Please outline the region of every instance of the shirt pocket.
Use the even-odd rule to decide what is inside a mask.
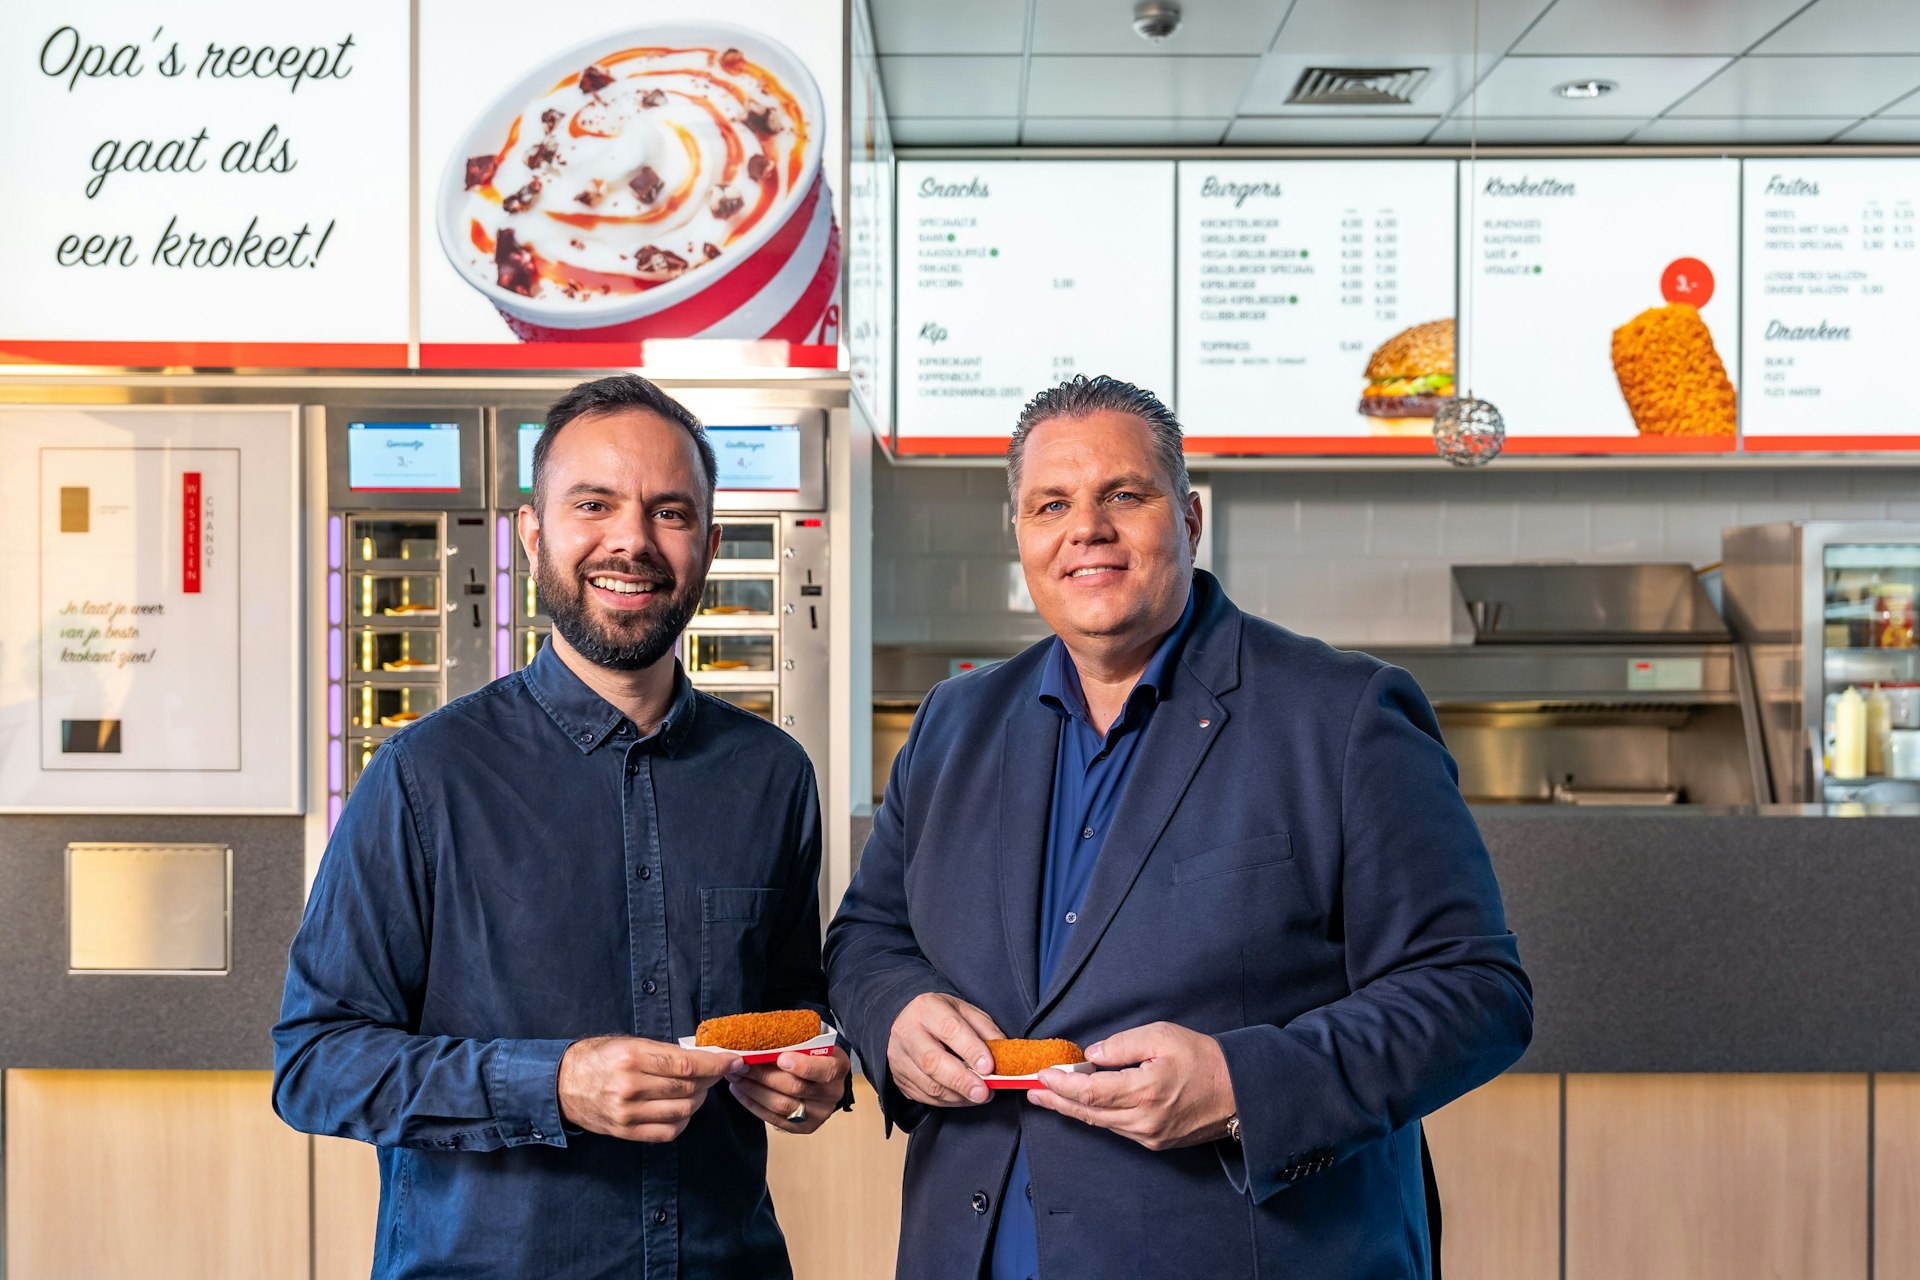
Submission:
[[[1293,861],[1293,852],[1289,834],[1283,831],[1217,846],[1184,856],[1173,862],[1171,870],[1172,884],[1181,885]]]
[[[777,889],[753,887],[713,887],[701,889],[701,969],[699,1015],[701,1019],[744,1012],[758,1012],[766,981],[767,954],[779,893]]]

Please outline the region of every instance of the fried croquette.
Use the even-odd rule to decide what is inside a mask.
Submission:
[[[998,1075],[1017,1076],[1033,1074],[1045,1068],[1064,1066],[1085,1061],[1081,1048],[1073,1042],[1062,1039],[988,1039],[986,1044],[994,1060],[994,1073]]]
[[[1674,304],[1646,310],[1612,333],[1612,358],[1620,389],[1640,434],[1652,436],[1730,436],[1736,432],[1736,394],[1706,324],[1693,306]]]
[[[728,1049],[738,1052],[753,1052],[781,1048],[805,1042],[821,1034],[822,1024],[818,1013],[809,1009],[739,1014],[705,1020],[698,1024],[695,1035],[696,1046]]]

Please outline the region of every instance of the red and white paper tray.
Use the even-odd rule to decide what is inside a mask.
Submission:
[[[823,1022],[821,1033],[805,1041],[776,1048],[744,1052],[713,1046],[697,1045],[693,1036],[679,1037],[678,1044],[683,1048],[741,1057],[749,1066],[775,1062],[781,1054],[790,1052],[813,1056],[824,1056],[830,1053],[837,1042],[837,1030]]]
[[[1043,1089],[1047,1087],[1040,1077],[1040,1072],[1021,1075],[989,1075],[982,1077],[983,1083],[991,1090],[1022,1090]],[[1084,1061],[1042,1069],[1060,1071],[1075,1074],[1092,1074],[1098,1069],[1094,1064]]]

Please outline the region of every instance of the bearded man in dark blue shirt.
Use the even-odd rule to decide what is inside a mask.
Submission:
[[[649,383],[630,374],[578,386],[554,405],[534,454],[534,499],[518,523],[554,633],[532,665],[411,725],[380,748],[357,784],[325,854],[290,960],[275,1057],[275,1109],[296,1129],[376,1143],[382,1178],[374,1276],[790,1277],[790,1263],[765,1185],[766,1127],[810,1134],[842,1103],[849,1066],[843,1050],[743,1069],[736,1058],[677,1046],[702,1018],[756,1010],[827,1007],[818,947],[820,824],[814,774],[802,748],[774,726],[692,688],[671,649],[699,602],[720,535],[712,516],[717,461],[697,418]]]

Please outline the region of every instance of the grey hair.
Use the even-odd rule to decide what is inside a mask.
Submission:
[[[1036,394],[1022,410],[1006,453],[1009,490],[1017,502],[1024,449],[1029,435],[1042,424],[1058,418],[1080,419],[1099,412],[1114,412],[1137,417],[1149,430],[1158,467],[1172,480],[1173,496],[1183,504],[1192,489],[1184,458],[1182,428],[1172,411],[1150,391],[1105,375],[1077,375],[1072,379]]]

